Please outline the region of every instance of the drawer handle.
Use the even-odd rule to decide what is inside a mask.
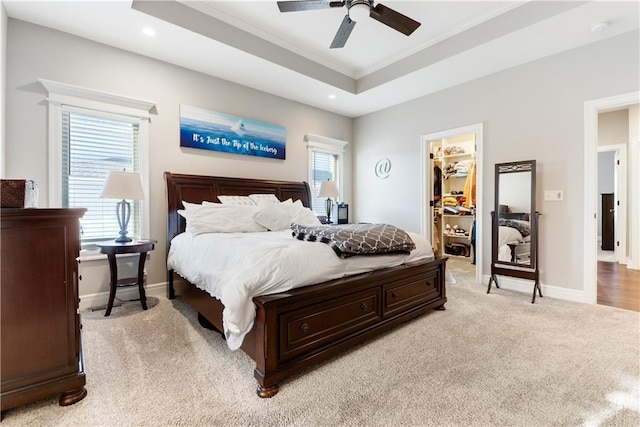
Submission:
[[[367,303],[362,303],[360,307],[364,312],[367,312],[369,309],[369,307]]]
[[[305,333],[307,333],[309,329],[309,325],[307,323],[303,323],[302,325],[301,323],[300,329]]]
[[[393,292],[392,291],[391,297],[395,299],[396,298],[398,297],[397,293]]]

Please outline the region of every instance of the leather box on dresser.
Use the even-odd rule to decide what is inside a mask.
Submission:
[[[78,302],[77,259],[80,249],[79,219],[85,214],[85,209],[4,209],[0,210],[1,312],[1,407],[2,411],[61,393],[59,405],[67,405],[75,403],[86,396]]]

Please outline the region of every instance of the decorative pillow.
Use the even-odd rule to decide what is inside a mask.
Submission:
[[[226,206],[213,203],[209,205],[204,205],[198,208],[193,207],[187,210],[178,210],[178,213],[186,219],[186,231],[194,235],[205,233],[251,232],[262,232],[267,229],[253,220],[253,216],[257,210],[257,206]]]
[[[253,200],[248,196],[232,196],[222,195],[217,197],[222,204],[228,205],[241,206],[254,206],[255,204]]]
[[[267,204],[277,204],[281,203],[279,199],[273,194],[251,194],[248,196],[256,205]]]

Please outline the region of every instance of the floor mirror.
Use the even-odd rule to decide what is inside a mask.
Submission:
[[[491,272],[487,292],[490,292],[493,283],[499,289],[498,276],[507,276],[530,280],[534,281],[532,304],[536,298],[536,293],[542,298],[541,288],[539,283],[538,252],[538,237],[539,213],[536,209],[536,160],[503,163],[495,164],[495,199],[494,210],[491,214],[492,222],[492,257]]]

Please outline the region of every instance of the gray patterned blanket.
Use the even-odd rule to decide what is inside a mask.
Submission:
[[[403,230],[388,224],[353,224],[306,227],[296,224],[291,224],[292,236],[300,240],[322,242],[330,245],[337,255],[343,258],[356,255],[368,255],[411,252],[416,246],[410,236]]]

